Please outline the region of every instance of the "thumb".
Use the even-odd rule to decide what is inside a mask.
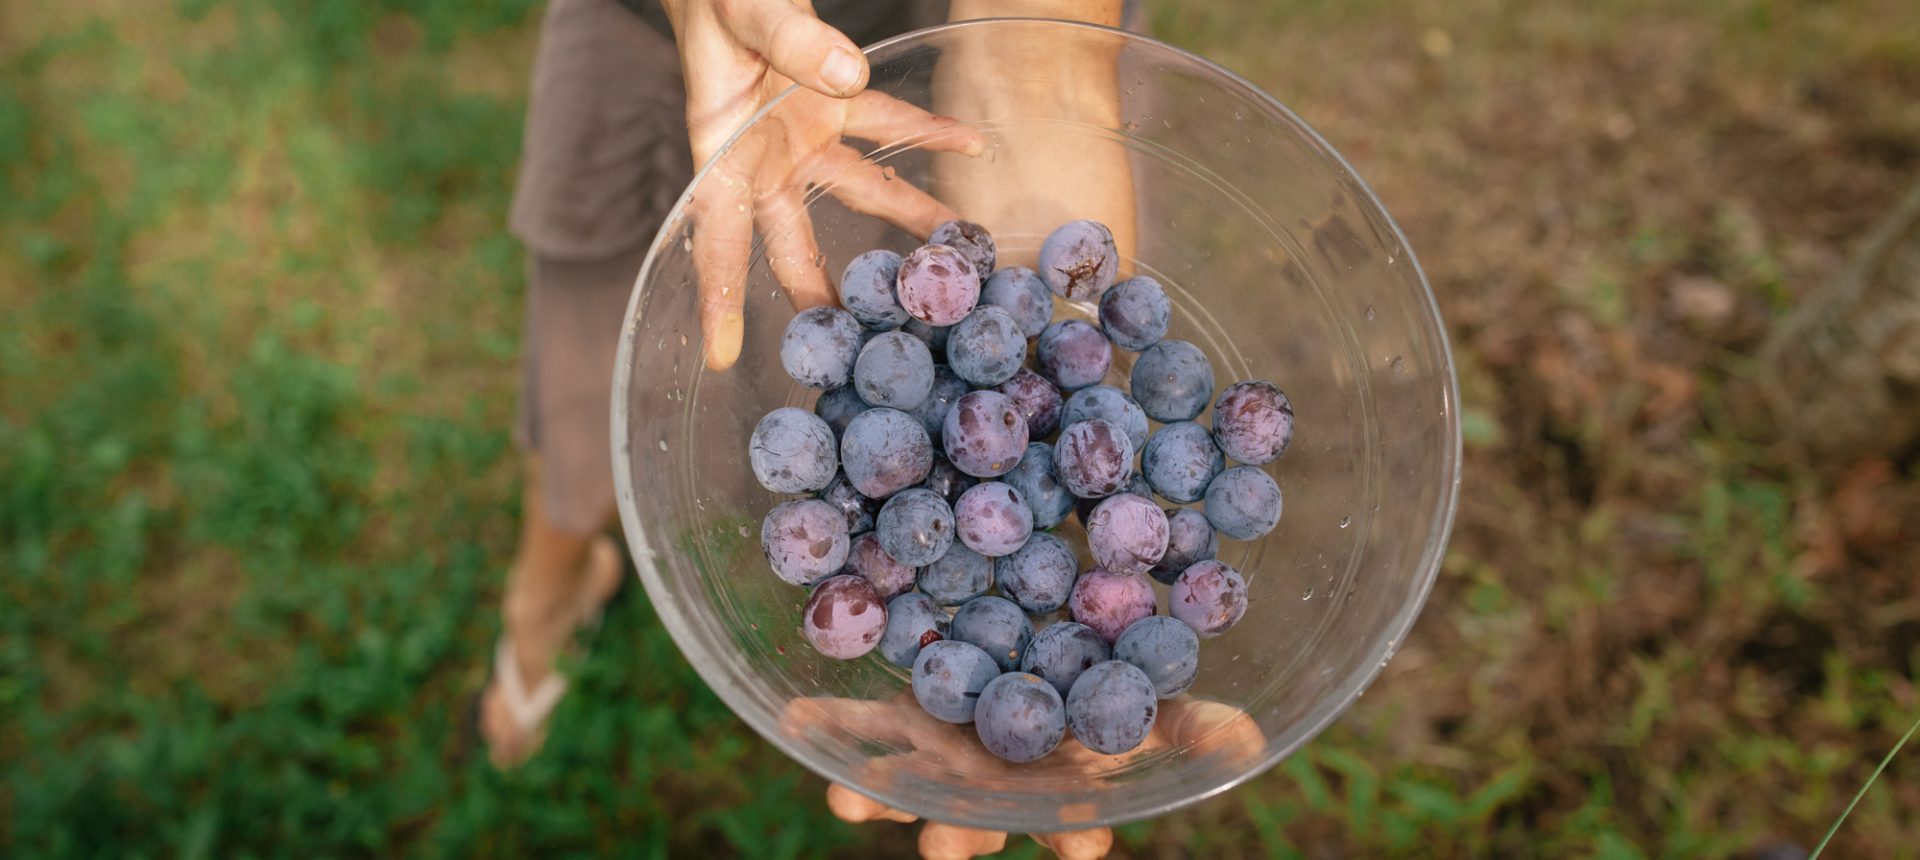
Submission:
[[[808,88],[833,97],[850,97],[864,89],[868,80],[869,68],[865,57],[848,37],[789,0],[747,0],[731,5],[722,13],[725,24],[743,46],[767,60],[773,70]]]

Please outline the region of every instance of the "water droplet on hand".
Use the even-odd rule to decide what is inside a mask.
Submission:
[[[881,172],[882,178],[889,181],[895,178],[896,172],[892,166],[883,166]]]

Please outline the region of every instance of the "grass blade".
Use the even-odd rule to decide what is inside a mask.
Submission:
[[[1808,860],[1818,860],[1830,841],[1860,801],[1870,789],[1896,755],[1920,728],[1920,718],[1916,721],[1880,762],[1876,769],[1852,799],[1841,815],[1832,825],[1810,855]]]

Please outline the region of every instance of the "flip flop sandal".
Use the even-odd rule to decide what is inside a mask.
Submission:
[[[480,728],[485,692],[498,682],[503,704],[514,729],[525,736],[536,736],[543,731],[554,710],[569,688],[566,678],[556,670],[532,690],[527,689],[514,655],[510,639],[503,634],[496,642],[495,657],[487,679],[469,701],[465,743],[461,752],[464,759],[487,745]],[[606,609],[626,593],[625,568],[627,560],[613,541],[601,535],[588,550],[596,563],[611,563],[615,570],[616,586],[606,597],[583,608],[575,633],[594,634],[602,626]]]

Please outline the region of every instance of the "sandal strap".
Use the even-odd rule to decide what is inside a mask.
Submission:
[[[499,639],[496,647],[494,672],[499,682],[508,714],[518,728],[525,732],[532,732],[543,726],[568,689],[567,680],[557,672],[548,675],[531,693],[527,690],[514,655],[510,639],[504,636]]]

